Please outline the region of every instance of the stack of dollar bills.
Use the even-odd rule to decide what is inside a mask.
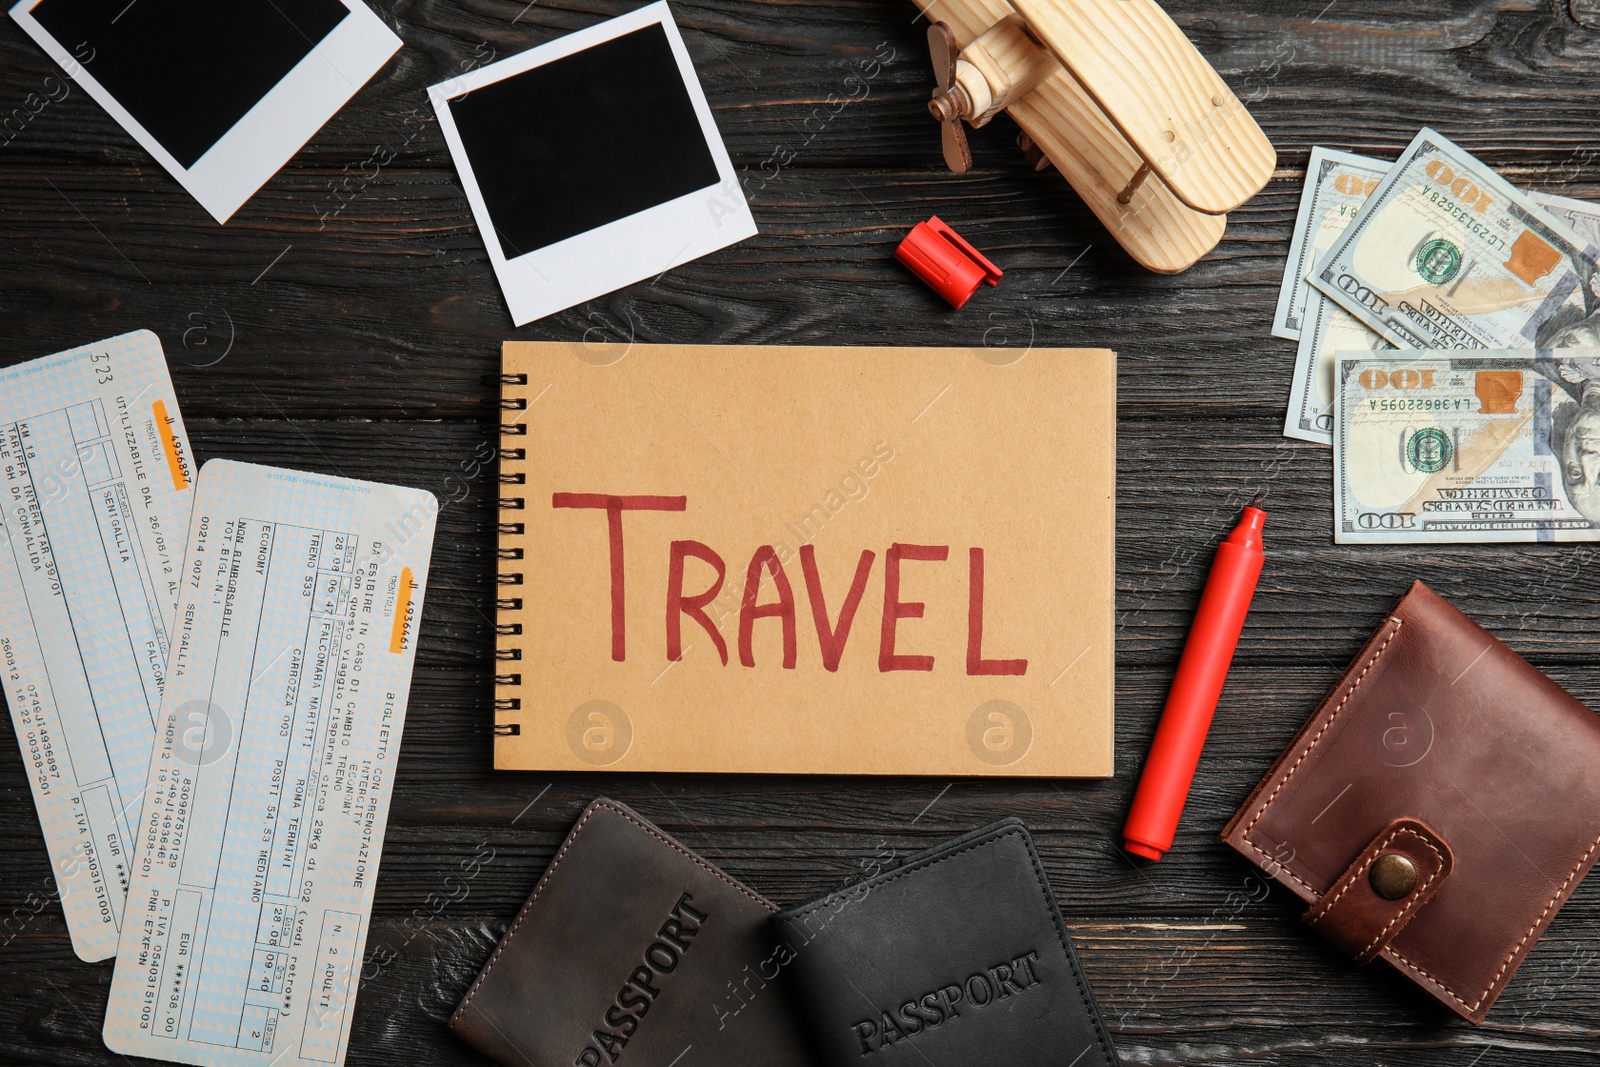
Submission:
[[[1600,540],[1600,206],[1550,195],[1521,192],[1453,142],[1425,127],[1394,164],[1321,147],[1313,149],[1272,333],[1299,341],[1284,434],[1333,445],[1335,540],[1340,543]]]

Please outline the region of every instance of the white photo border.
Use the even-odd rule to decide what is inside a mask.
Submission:
[[[39,23],[31,12],[45,0],[19,0],[9,12],[18,25],[187,190],[218,223],[224,223],[290,160],[399,50],[403,41],[361,0],[338,0],[350,13],[190,167],[184,167],[95,79],[89,69]]]
[[[520,326],[653,276],[757,234],[757,229],[689,55],[666,1],[659,0],[636,10],[487,65],[428,88],[430,98],[515,325]],[[450,109],[450,100],[651,25],[662,25],[718,173],[717,183],[513,258],[506,258]]]

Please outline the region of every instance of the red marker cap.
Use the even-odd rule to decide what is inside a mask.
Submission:
[[[935,215],[926,222],[918,223],[901,242],[895,252],[896,258],[935,290],[954,308],[961,308],[975,291],[982,280],[996,286],[1003,272]]]

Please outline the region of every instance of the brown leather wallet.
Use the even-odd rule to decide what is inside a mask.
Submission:
[[[1477,1025],[1600,852],[1600,718],[1420,582],[1414,583],[1222,832],[1224,841],[1310,905],[1304,920],[1357,962],[1382,957],[1448,1008]]]
[[[480,1051],[509,1067],[688,1067],[811,1067],[813,1062],[776,979],[783,960],[776,955],[768,920],[775,907],[620,803],[600,798],[587,807],[448,1024],[450,1028]]]

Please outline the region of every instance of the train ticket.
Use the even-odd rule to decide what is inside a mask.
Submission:
[[[116,952],[131,846],[155,732],[191,497],[191,455],[160,342],[153,333],[141,330],[0,371],[0,677],[33,793],[74,951],[85,960],[103,960]]]
[[[205,1065],[305,1065],[342,1063],[346,1049],[408,697],[437,510],[435,497],[422,491],[214,459],[200,471],[183,567],[167,684],[148,770],[147,795],[136,833],[132,875],[103,1034],[107,1046],[120,1053]]]

